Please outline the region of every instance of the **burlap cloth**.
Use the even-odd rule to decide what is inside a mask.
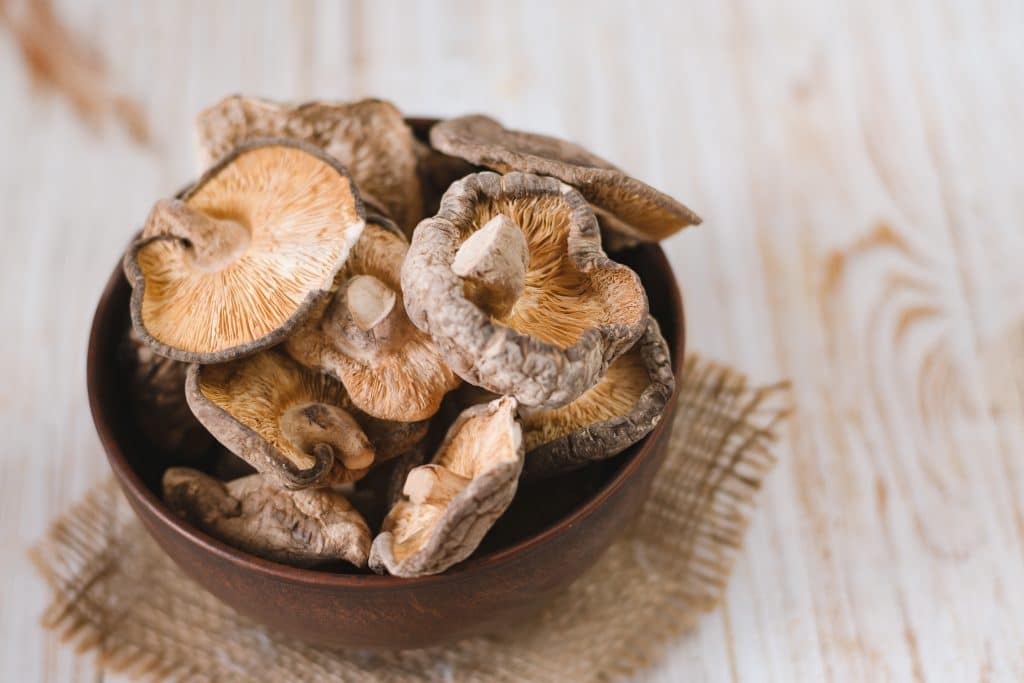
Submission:
[[[380,654],[326,650],[284,637],[235,613],[181,574],[140,528],[112,479],[97,486],[53,524],[46,537],[32,550],[33,558],[54,593],[41,621],[82,652],[95,652],[104,667],[138,677],[204,681],[265,680],[300,681],[591,681],[631,676],[659,657],[670,642],[718,603],[746,528],[755,493],[774,461],[767,447],[785,409],[786,391],[782,385],[752,389],[736,371],[690,356],[685,365],[670,454],[639,519],[586,574],[560,595],[538,619],[499,637],[480,637],[433,649]]]

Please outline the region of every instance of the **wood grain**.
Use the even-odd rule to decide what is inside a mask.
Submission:
[[[797,2],[658,4],[584,2],[191,2],[180,3],[58,2],[56,11],[104,58],[112,90],[140,101],[153,142],[144,148],[116,125],[85,126],[62,97],[33,87],[10,32],[0,33],[0,218],[4,223],[0,301],[9,332],[0,344],[2,543],[0,598],[0,680],[98,680],[104,677],[33,626],[45,596],[23,553],[53,515],[106,471],[84,402],[84,348],[92,307],[115,256],[154,198],[170,193],[194,173],[189,117],[225,93],[242,92],[285,98],[383,96],[411,113],[489,112],[518,127],[570,136],[696,208],[706,223],[669,240],[666,245],[686,294],[691,347],[744,368],[758,381],[792,378],[796,411],[724,606],[646,676],[646,680],[1018,680],[1024,677],[1024,367],[1023,176],[1018,168],[1024,145],[1018,125],[1024,115],[1024,6],[1014,2]]]

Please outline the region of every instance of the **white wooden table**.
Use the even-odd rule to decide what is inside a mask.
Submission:
[[[84,383],[85,344],[93,305],[126,240],[155,198],[169,194],[193,174],[190,117],[201,107],[233,91],[287,98],[385,96],[410,113],[490,112],[514,126],[570,136],[698,209],[706,223],[665,243],[686,295],[691,348],[740,366],[760,382],[791,377],[797,406],[724,605],[643,678],[650,680],[1019,680],[1024,678],[1024,328],[1024,6],[1019,2],[694,2],[686,9],[626,2],[526,3],[64,2],[57,12],[109,65],[109,80],[96,91],[136,97],[151,131],[151,144],[139,145],[113,120],[85,126],[62,96],[32,85],[11,31],[0,27],[0,439],[0,681],[111,680],[89,660],[78,659],[35,625],[46,594],[24,551],[63,507],[104,476],[107,468],[87,410]]]

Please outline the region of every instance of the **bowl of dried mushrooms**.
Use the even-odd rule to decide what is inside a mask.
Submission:
[[[504,630],[537,610],[591,565],[639,510],[666,453],[684,349],[683,307],[676,281],[658,241],[700,220],[686,207],[570,141],[507,129],[484,115],[440,120],[408,118],[384,100],[292,105],[233,95],[200,113],[195,126],[201,161],[196,180],[172,197],[158,198],[126,249],[97,306],[88,351],[88,388],[94,420],[114,474],[144,527],[182,571],[233,608],[282,632],[329,646],[380,649],[421,647]]]

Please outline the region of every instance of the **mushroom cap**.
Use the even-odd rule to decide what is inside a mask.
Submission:
[[[625,233],[626,240],[643,241],[659,241],[688,226],[699,224],[701,220],[695,213],[673,198],[626,174],[608,162],[574,143],[543,135],[506,129],[498,121],[482,115],[470,115],[447,120],[434,125],[430,131],[430,144],[442,152],[503,173],[518,171],[557,178],[577,188],[586,199],[619,219],[608,227]]]
[[[183,462],[196,462],[205,457],[215,441],[197,420],[187,405],[184,388],[188,365],[157,354],[140,339],[134,328],[129,327],[117,350],[125,385],[124,390],[129,396],[129,407],[134,420],[149,446],[168,456],[173,456]]]
[[[321,306],[285,343],[286,352],[302,364],[333,376],[343,383],[355,405],[370,416],[400,422],[413,422],[427,419],[436,413],[445,394],[459,384],[459,378],[443,361],[429,335],[416,328],[408,319],[402,302],[401,268],[409,246],[403,237],[369,222],[337,281],[338,292],[330,302]],[[361,325],[351,298],[347,296],[351,283],[367,276],[394,299],[383,323],[371,329]]]
[[[367,414],[353,405],[349,410],[361,427],[374,448],[376,453],[375,463],[389,460],[402,455],[415,448],[427,437],[431,422],[429,419],[410,422],[403,422],[378,418]]]
[[[361,568],[366,565],[371,539],[369,526],[342,493],[329,489],[317,489],[290,491],[282,488],[273,478],[258,474],[250,475],[224,483],[196,470],[178,467],[168,469],[163,476],[164,498],[170,508],[203,531],[241,550],[271,560],[297,566],[309,566],[342,560]]]
[[[503,397],[490,403],[469,408],[460,414],[449,429],[431,464],[412,468],[406,478],[404,499],[395,504],[384,520],[381,532],[372,542],[369,563],[374,571],[405,577],[436,574],[469,557],[514,498],[523,463],[523,446],[521,429],[516,419],[516,401],[510,397]],[[412,483],[417,479],[418,494],[410,498]],[[421,484],[429,482],[426,491]]]
[[[238,147],[183,193],[170,211],[188,212],[214,224],[212,243],[224,236],[220,226],[229,225],[244,232],[241,245],[213,245],[223,250],[224,260],[213,267],[197,261],[191,240],[154,216],[125,255],[124,268],[133,287],[131,310],[132,324],[144,341],[162,355],[184,362],[217,363],[244,356],[281,342],[311,311],[316,303],[329,295],[330,286],[364,227],[364,208],[353,183],[344,168],[315,148],[287,140],[262,140]]]
[[[417,169],[417,156],[413,134],[396,107],[388,102],[376,99],[366,99],[352,103],[310,102],[294,105],[264,99],[235,95],[227,97],[200,113],[196,118],[195,129],[200,159],[204,167],[247,140],[263,137],[281,137],[301,140],[319,147],[348,168],[368,205],[376,207],[395,219],[408,234],[422,215],[421,185]]]
[[[649,316],[645,333],[632,349],[614,362],[598,383],[566,406],[547,410],[520,411],[526,454],[524,477],[534,478],[553,475],[573,470],[595,461],[613,457],[644,437],[657,425],[674,390],[674,380],[669,349],[654,318]]]
[[[441,199],[452,183],[467,175],[487,169],[471,164],[463,159],[445,154],[418,140],[415,148],[417,159],[417,167],[422,190],[423,216],[435,215]]]
[[[465,380],[499,394],[514,395],[521,404],[531,407],[555,407],[566,404],[593,385],[615,359],[630,348],[645,328],[648,307],[645,293],[637,275],[627,267],[609,260],[601,248],[596,218],[581,194],[555,179],[518,173],[503,176],[485,171],[455,182],[443,198],[439,213],[418,225],[401,274],[406,309],[413,323],[431,335],[449,366]],[[509,311],[496,317],[473,294],[467,282],[455,274],[452,267],[459,247],[498,214],[504,214],[520,225],[530,250],[524,290]]]
[[[260,472],[273,475],[288,489],[331,485],[355,480],[365,475],[374,459],[374,448],[347,409],[351,406],[343,386],[331,378],[303,367],[275,349],[222,364],[190,366],[186,382],[186,398],[193,413],[217,440]]]

